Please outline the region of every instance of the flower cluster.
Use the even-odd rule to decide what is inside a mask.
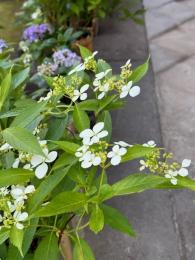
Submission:
[[[37,70],[39,74],[43,75],[50,76],[55,74],[58,68],[58,65],[57,64],[49,63],[51,62],[46,62],[42,64],[37,67]]]
[[[174,185],[176,185],[178,181],[176,177],[179,176],[185,177],[189,174],[188,173],[187,167],[189,167],[192,161],[188,159],[184,159],[181,164],[180,164],[176,162],[169,162],[169,160],[174,156],[170,153],[165,153],[161,154],[161,150],[159,148],[155,148],[145,159],[146,160],[140,160],[140,171],[142,171],[148,168],[150,172],[165,176],[165,178],[170,179],[170,182]],[[155,147],[156,145],[153,140],[148,142],[142,146],[149,147]]]
[[[116,142],[112,145],[109,144],[105,141],[100,140],[108,135],[108,131],[104,130],[104,124],[103,122],[99,122],[91,129],[86,129],[79,134],[81,135],[79,135],[82,139],[82,146],[78,148],[78,149],[75,154],[76,157],[78,157],[82,168],[88,168],[92,166],[96,166],[100,165],[100,166],[104,167],[107,161],[107,159],[110,159],[110,164],[115,165],[113,166],[120,164],[123,155],[125,155],[127,151],[127,147],[131,146],[125,142],[122,141]],[[112,150],[108,152],[108,146],[112,146]]]
[[[55,64],[59,66],[63,66],[67,68],[75,65],[81,62],[81,58],[74,52],[66,48],[54,52],[54,55],[53,53],[52,57],[54,61],[54,65]]]
[[[4,49],[8,48],[8,46],[5,40],[1,39],[0,40],[0,53],[2,53]]]
[[[41,24],[39,25],[35,24],[30,26],[24,30],[23,35],[24,40],[28,40],[30,43],[35,42],[39,40],[44,38],[46,34],[46,33],[50,33],[51,35],[52,31],[52,30],[49,24]]]
[[[25,210],[25,202],[31,194],[35,191],[35,187],[32,185],[25,186],[19,185],[12,185],[14,186],[0,188],[0,209],[1,207],[0,216],[0,228],[10,228],[15,225],[17,229],[23,229],[24,227],[23,222],[25,222],[28,218],[28,214]]]
[[[57,156],[57,152],[55,151],[51,151],[50,153],[47,146],[47,142],[48,141],[44,140],[39,141],[39,142],[43,150],[43,152],[45,156],[28,154],[28,153],[21,152],[20,151],[18,156],[15,160],[12,166],[13,168],[17,168],[22,165],[23,168],[25,169],[34,170],[35,172],[35,176],[39,179],[41,179],[45,177],[48,171],[48,167],[47,163],[51,163],[56,160]]]

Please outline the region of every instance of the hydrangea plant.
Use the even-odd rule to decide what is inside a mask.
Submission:
[[[119,75],[114,75],[111,66],[102,59],[96,59],[97,52],[93,53],[80,46],[83,62],[70,69],[67,76],[45,76],[49,86],[47,94],[34,100],[25,95],[24,90],[25,81],[28,74],[21,70],[15,74],[16,65],[5,66],[1,75],[0,96],[0,124],[1,130],[0,143],[0,256],[4,259],[58,259],[61,254],[65,259],[86,260],[96,259],[89,245],[82,236],[82,230],[88,228],[95,233],[101,232],[105,225],[131,236],[135,236],[135,232],[128,219],[117,209],[107,205],[106,201],[114,197],[129,195],[151,189],[171,189],[184,188],[195,190],[195,181],[189,178],[187,169],[192,161],[184,159],[181,164],[172,160],[172,154],[164,152],[162,148],[156,146],[155,142],[151,140],[143,144],[130,144],[125,140],[112,140],[112,119],[109,111],[121,108],[124,104],[124,97],[129,101],[141,93],[141,86],[136,85],[148,70],[148,61],[133,70],[129,59],[122,68]],[[112,168],[132,160],[140,160],[140,173],[130,174],[113,184],[109,183],[107,176],[108,168],[110,173]]]

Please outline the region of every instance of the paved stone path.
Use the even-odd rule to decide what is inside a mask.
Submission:
[[[144,27],[140,27],[129,21],[119,22],[114,19],[108,19],[101,27],[100,35],[96,39],[95,49],[117,69],[122,64],[130,57],[135,65],[142,63],[151,52],[155,79],[154,81],[152,69],[140,84],[142,88],[142,93],[138,98],[130,100],[124,109],[113,115],[114,140],[125,140],[131,143],[142,142],[153,139],[159,144],[163,144],[168,150],[175,153],[176,159],[180,160],[185,157],[194,160],[195,150],[195,77],[194,71],[195,65],[195,0],[178,1],[162,0],[144,0],[145,6],[148,10],[146,14],[146,24],[150,50],[148,50],[147,41]],[[86,234],[95,252],[97,259],[106,260],[195,260],[195,205],[193,201],[195,197],[195,193],[187,191],[150,191],[130,197],[126,197],[113,200],[109,202],[126,214],[139,234],[134,240],[109,229],[105,230],[96,237],[90,233]],[[138,163],[131,163],[125,166],[116,168],[110,174],[110,179],[114,182],[129,173],[137,170]],[[195,167],[192,166],[191,172],[194,173]]]
[[[155,76],[155,83],[158,100],[159,109],[160,113],[163,142],[166,148],[175,154],[177,159],[181,160],[185,157],[195,160],[195,65],[195,0],[176,1],[164,0],[143,0],[147,9],[146,16],[146,25]],[[193,201],[195,198],[195,193],[184,191],[172,192],[171,199],[173,204],[175,225],[177,236],[177,240],[179,259],[184,260],[191,260],[195,259],[195,205]],[[191,175],[195,177],[195,163],[191,168]]]

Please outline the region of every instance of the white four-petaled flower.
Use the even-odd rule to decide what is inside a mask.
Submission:
[[[48,169],[48,167],[47,163],[50,163],[54,161],[57,157],[57,152],[55,151],[51,151],[50,153],[46,147],[43,151],[45,155],[45,157],[40,155],[33,155],[30,162],[31,162],[32,168],[36,168],[35,170],[35,174],[38,179],[40,179],[44,178],[47,173]]]
[[[84,100],[87,99],[87,93],[85,93],[88,89],[89,88],[89,84],[86,84],[79,89],[81,90],[74,90],[73,97],[72,99],[74,103],[77,99],[81,98],[80,99],[80,100]]]
[[[125,153],[126,155],[127,149],[123,147],[121,147],[118,145],[114,145],[112,149],[112,151],[110,151],[107,155],[108,158],[111,158],[111,164],[113,165],[117,165],[121,162],[121,158]]]
[[[94,125],[93,129],[85,129],[85,130],[81,132],[79,136],[83,139],[83,144],[87,145],[91,145],[95,143],[97,143],[101,140],[99,139],[106,137],[108,135],[108,131],[104,130],[103,131],[104,125],[104,123],[102,122],[100,122],[95,125]]]
[[[138,86],[132,86],[133,82],[131,81],[129,82],[128,83],[128,84],[122,87],[120,95],[120,98],[124,98],[125,97],[129,94],[131,97],[135,97],[140,94],[140,87]]]

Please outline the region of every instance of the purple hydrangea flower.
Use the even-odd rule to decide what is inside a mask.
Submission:
[[[54,63],[58,65],[58,66],[62,66],[69,67],[73,66],[81,62],[81,58],[74,52],[73,52],[70,50],[66,48],[65,49],[59,50],[55,52],[54,53],[52,57],[53,57]]]
[[[44,24],[36,25],[37,24],[33,25],[25,29],[23,33],[23,37],[24,39],[30,41],[28,42],[32,42],[31,43],[44,38],[44,37],[47,32],[51,34],[52,32],[51,28],[49,24]]]
[[[1,39],[0,40],[0,53],[4,52],[3,51],[3,49],[8,48],[8,46],[5,40]]]

